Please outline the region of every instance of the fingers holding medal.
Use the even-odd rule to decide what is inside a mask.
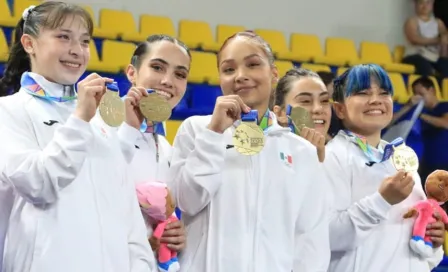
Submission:
[[[305,108],[299,107],[293,107],[289,105],[287,107],[287,114],[292,132],[300,136],[308,141],[313,144],[316,148],[319,161],[323,162],[325,158],[325,136],[320,133],[314,129],[314,122],[309,112]]]
[[[134,128],[139,129],[141,125],[144,120],[144,117],[141,111],[139,106],[142,99],[148,96],[148,93],[146,89],[141,87],[132,87],[128,92],[124,101],[125,105],[125,110],[126,114],[125,115],[126,123]]]
[[[221,96],[217,98],[215,106],[210,123],[208,126],[209,129],[218,133],[222,133],[228,128],[233,125],[235,121],[241,118],[241,113],[249,113],[250,109],[242,100],[238,95],[229,95],[225,96]]]
[[[301,135],[301,130],[305,127],[310,128],[314,128],[314,123],[309,112],[305,108],[299,107],[291,107],[289,104],[287,107],[287,114],[289,117],[291,121],[294,126],[294,131],[297,135]]]

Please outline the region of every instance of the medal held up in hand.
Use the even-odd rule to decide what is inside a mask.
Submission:
[[[258,117],[258,111],[253,110],[246,114],[242,114],[242,121],[240,125],[236,129],[233,136],[233,144],[237,152],[244,155],[254,155],[259,153],[263,149],[265,141],[263,130],[259,127],[257,123]]]
[[[99,111],[100,115],[106,124],[112,127],[117,127],[121,125],[125,120],[125,104],[121,99],[119,95],[119,89],[117,83],[113,81],[113,83],[106,84],[107,91],[106,92],[101,99],[99,107]]]
[[[295,134],[300,135],[301,131],[304,127],[313,128],[314,128],[314,123],[311,117],[311,116],[307,110],[301,107],[293,107],[289,105],[287,105],[286,113],[291,123],[290,126],[292,130]]]
[[[415,172],[418,170],[419,166],[419,162],[418,157],[414,150],[408,146],[404,144],[401,145],[396,147],[395,146],[394,151],[392,157],[392,161],[394,166],[398,171],[403,170],[406,172]]]
[[[140,110],[143,116],[149,121],[154,122],[159,122],[157,123],[163,122],[169,119],[171,115],[172,111],[171,107],[165,98],[159,95],[153,90],[148,90],[148,97],[143,97],[140,101]]]

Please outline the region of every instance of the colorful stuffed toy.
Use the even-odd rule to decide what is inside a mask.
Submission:
[[[152,222],[151,224],[154,230],[153,237],[160,240],[167,224],[178,220],[174,213],[175,209],[174,203],[169,190],[164,183],[155,182],[140,183],[136,187],[137,195],[139,203],[145,217],[145,222]],[[180,270],[180,266],[178,261],[176,252],[168,248],[166,243],[161,243],[157,251],[158,255],[158,263],[159,271],[164,272],[176,272]]]
[[[443,223],[448,225],[448,218],[447,213],[439,206],[448,201],[448,172],[443,170],[436,170],[429,175],[426,180],[425,187],[428,199],[420,201],[409,211],[404,216],[404,218],[411,218],[416,216],[411,240],[410,241],[410,247],[414,252],[424,258],[427,258],[433,255],[433,246],[430,237],[425,234],[426,232],[427,225],[436,222],[435,213],[438,213]]]

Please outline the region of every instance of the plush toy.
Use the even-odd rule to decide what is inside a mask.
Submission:
[[[435,213],[439,214],[441,219],[444,224],[448,224],[448,218],[447,213],[439,206],[448,201],[448,172],[443,170],[437,170],[428,175],[425,185],[427,199],[420,201],[409,211],[404,216],[404,218],[409,218],[416,217],[410,242],[410,246],[412,250],[423,258],[427,258],[433,255],[433,246],[430,237],[425,234],[427,225],[436,222],[434,215]]]
[[[150,222],[154,230],[153,237],[160,240],[167,224],[178,220],[174,213],[175,208],[174,203],[169,190],[164,183],[154,182],[150,182],[146,183],[137,184],[136,188],[138,200],[146,222]],[[178,261],[176,252],[168,248],[166,243],[161,243],[157,251],[158,255],[158,263],[159,271],[164,272],[175,272],[180,270],[180,266]]]

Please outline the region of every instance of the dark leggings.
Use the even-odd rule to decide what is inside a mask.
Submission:
[[[415,73],[424,76],[435,76],[435,71],[439,72],[438,73],[438,77],[442,79],[444,78],[448,78],[448,58],[440,57],[437,62],[431,62],[420,55],[416,54],[417,55],[413,55],[407,56],[403,58],[402,62],[407,64],[414,65],[416,69]]]

